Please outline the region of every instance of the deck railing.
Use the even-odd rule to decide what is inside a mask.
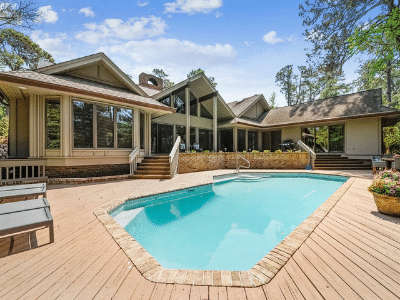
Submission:
[[[138,156],[140,152],[140,147],[138,146],[133,150],[129,156],[130,174],[132,175],[137,168],[137,164]]]
[[[298,144],[304,151],[305,151],[309,153],[309,165],[313,166],[313,162],[316,158],[316,154],[315,153],[310,147],[300,140],[299,139]]]
[[[45,172],[46,164],[46,159],[0,159],[0,184],[4,184],[9,183],[21,181],[33,181],[48,180]]]
[[[179,160],[179,146],[181,141],[181,137],[179,136],[178,136],[169,156],[170,170],[170,177],[171,179],[176,175],[177,171],[178,164]]]

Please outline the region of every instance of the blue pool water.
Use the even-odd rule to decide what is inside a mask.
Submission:
[[[214,270],[247,270],[251,268],[327,199],[348,179],[344,177],[320,177],[307,175],[292,177],[285,177],[280,174],[272,174],[272,177],[253,182],[228,181],[181,191],[129,201],[111,213],[115,220],[123,226],[164,268]]]

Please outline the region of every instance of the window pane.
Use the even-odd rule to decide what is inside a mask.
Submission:
[[[93,104],[88,103],[80,101],[73,101],[73,107],[74,129],[74,148],[93,148]]]
[[[144,138],[145,122],[145,114],[142,112],[140,112],[140,148],[143,149],[144,149]]]
[[[326,126],[319,126],[315,127],[315,152],[318,153],[323,153],[328,152],[328,127]]]
[[[192,127],[190,129],[190,144],[193,145],[193,143],[196,143],[196,128]]]
[[[161,103],[167,106],[171,106],[171,100],[169,96],[159,101]]]
[[[46,100],[46,122],[47,134],[46,145],[48,149],[60,149],[60,100]]]
[[[185,92],[184,90],[175,95],[175,100],[174,107],[176,108],[176,112],[179,113],[185,114],[186,113],[185,104]]]
[[[247,149],[245,149],[246,139],[246,135],[245,130],[238,130],[238,151],[241,152],[242,152]]]
[[[114,148],[114,108],[111,106],[101,105],[97,105],[97,148]]]
[[[118,143],[117,144],[118,148],[132,148],[132,129],[133,113],[131,109],[117,108],[117,139]]]
[[[252,151],[257,149],[257,132],[249,131],[248,132],[248,151]]]
[[[333,125],[329,126],[329,152],[343,152],[344,150],[344,128],[343,124],[338,124],[340,125]]]
[[[185,126],[181,126],[177,125],[176,128],[176,135],[181,137],[181,142],[182,144],[186,144],[186,128]],[[184,149],[180,147],[180,152],[185,152],[186,149]]]

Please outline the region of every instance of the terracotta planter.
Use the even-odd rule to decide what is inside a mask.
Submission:
[[[374,192],[374,200],[376,204],[378,211],[385,214],[396,216],[400,216],[400,197],[396,197],[384,195],[376,194]]]

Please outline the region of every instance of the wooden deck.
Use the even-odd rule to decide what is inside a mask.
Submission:
[[[0,239],[0,299],[273,299],[399,299],[400,291],[400,218],[392,218],[378,213],[371,196],[365,189],[372,181],[362,176],[356,179],[349,189],[328,215],[270,283],[258,288],[243,288],[181,285],[173,284],[156,284],[144,279],[94,215],[93,211],[111,201],[156,190],[161,191],[169,190],[173,184],[182,188],[210,181],[213,175],[226,173],[226,170],[179,175],[169,181],[147,180],[135,180],[76,186],[52,186],[47,193],[55,223],[55,244],[48,244],[48,232],[44,229],[32,234],[23,234],[16,237]],[[285,256],[285,252],[276,252],[276,259]],[[337,174],[337,172],[322,172]]]

